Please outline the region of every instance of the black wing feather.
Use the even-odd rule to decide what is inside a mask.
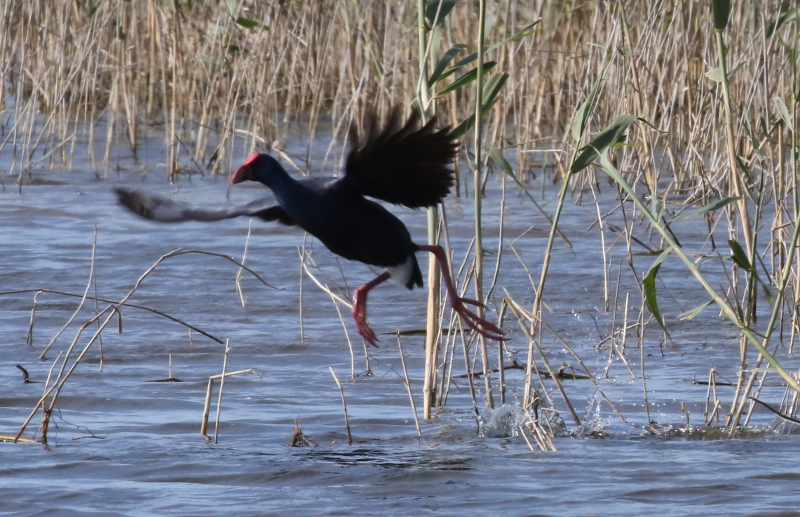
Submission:
[[[260,218],[266,221],[277,221],[283,225],[292,226],[297,225],[296,221],[290,216],[284,210],[281,206],[277,205],[254,213],[252,215]]]
[[[377,117],[373,114],[370,118],[369,129],[366,139],[361,141],[354,126],[350,129],[351,150],[347,159],[345,175],[331,186],[333,190],[350,192],[413,208],[434,206],[447,195],[454,181],[453,170],[449,167],[455,158],[457,143],[449,134],[449,128],[438,130],[434,128],[435,118],[418,129],[419,115],[414,111],[406,124],[401,126],[400,110],[394,109],[383,131],[378,130]]]
[[[249,216],[258,217],[267,221],[277,221],[286,225],[296,225],[295,221],[278,205],[274,205],[274,200],[270,197],[255,200],[245,205],[236,207],[221,207],[206,209],[193,207],[183,203],[160,197],[140,192],[117,188],[115,190],[120,204],[139,216],[154,221],[171,223],[189,221],[202,221],[211,222],[243,216]]]

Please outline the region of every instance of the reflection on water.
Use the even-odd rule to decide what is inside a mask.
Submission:
[[[497,421],[503,426],[479,437],[466,379],[455,378],[446,407],[417,436],[392,336],[369,350],[372,375],[351,377],[350,351],[332,298],[306,279],[303,288],[303,341],[300,334],[299,250],[304,238],[294,229],[253,221],[246,264],[282,290],[269,289],[245,273],[241,279],[244,307],[236,288],[237,267],[219,257],[190,255],[169,259],[147,278],[130,302],[155,309],[230,342],[227,371],[254,369],[259,373],[226,378],[218,446],[204,443],[199,431],[208,377],[222,371],[224,346],[152,311],[124,308],[119,335],[116,320],[103,334],[101,371],[100,343],[93,346],[64,389],[52,417],[48,450],[39,445],[0,443],[0,511],[29,515],[94,512],[105,515],[183,514],[310,515],[404,515],[427,512],[448,515],[639,515],[656,510],[670,514],[696,514],[699,504],[723,516],[796,511],[798,469],[790,459],[800,448],[796,435],[780,436],[767,427],[774,415],[756,407],[749,429],[733,440],[703,426],[707,386],[692,383],[716,367],[720,380],[735,381],[739,355],[736,333],[708,309],[693,321],[677,322],[674,316],[707,300],[677,262],[665,261],[660,274],[666,289],[661,312],[670,316],[672,341],[665,347],[652,327],[643,340],[650,420],[645,412],[636,335],[629,335],[629,367],[596,346],[622,316],[604,309],[600,243],[594,206],[566,205],[562,228],[575,246],[574,252],[557,243],[546,296],[548,324],[579,353],[598,378],[602,390],[630,422],[625,425],[585,378],[561,380],[583,424],[578,428],[566,411],[561,415],[574,437],[556,438],[558,453],[531,453],[524,439],[506,431],[514,411]],[[117,208],[111,188],[122,185],[172,195],[199,205],[246,201],[264,193],[256,188],[229,189],[223,179],[193,177],[170,185],[160,173],[142,177],[145,166],[121,157],[126,172],[99,181],[85,163],[72,172],[36,170],[20,196],[5,177],[6,190],[0,196],[0,290],[46,289],[83,294],[90,276],[93,232],[97,227],[96,288],[99,297],[118,301],[159,257],[179,247],[242,257],[248,231],[248,220],[162,225],[139,220]],[[71,344],[78,326],[94,315],[95,303],[87,303],[42,362],[36,358],[78,307],[78,300],[47,292],[38,295],[31,345],[26,344],[35,292],[0,296],[0,435],[14,435],[40,396],[54,358]],[[426,294],[385,284],[370,295],[371,322],[378,334],[423,327]],[[513,244],[527,267],[536,272],[547,235],[545,222],[524,197],[509,188],[504,234],[511,241],[536,226]],[[374,276],[364,265],[337,260],[312,238],[306,243],[319,267],[317,277],[343,293]],[[451,241],[459,264],[470,242],[472,201],[450,198],[447,205]],[[528,275],[507,245],[497,283],[527,305],[533,299]],[[415,397],[422,392],[423,338],[415,334],[402,338]],[[485,203],[486,248],[496,250],[499,186],[491,180]],[[638,289],[628,273],[624,249],[613,249],[611,277],[623,268],[617,300],[639,300]],[[340,396],[328,367],[343,381],[355,445],[348,447]],[[550,334],[544,347],[555,368],[575,358]],[[508,318],[509,351],[523,364],[528,343]],[[397,210],[416,238],[424,239],[426,219],[423,212]],[[703,229],[689,224],[674,227],[686,247],[703,247]],[[523,386],[524,371],[507,369],[508,402],[514,405]],[[319,448],[288,448],[296,420]],[[782,390],[776,381],[763,387],[760,398],[779,402]],[[722,414],[728,412],[733,386],[718,385]],[[617,203],[611,190],[602,194],[601,211],[608,214]],[[543,385],[560,411],[566,410],[551,380]],[[355,374],[365,369],[360,343],[356,348]],[[147,382],[169,376],[170,355],[176,384]],[[637,267],[644,270],[654,257],[635,256]],[[27,369],[33,382],[25,384],[17,363]],[[350,339],[356,331],[343,309]],[[550,185],[544,204],[556,197]]]

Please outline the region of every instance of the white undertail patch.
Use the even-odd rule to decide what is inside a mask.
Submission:
[[[386,269],[390,274],[391,278],[401,286],[409,288],[409,284],[412,284],[412,280],[414,272],[415,258],[414,254],[409,254],[405,262],[396,266],[386,267]]]

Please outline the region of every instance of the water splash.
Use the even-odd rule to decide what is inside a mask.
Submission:
[[[600,408],[600,401],[597,396],[597,391],[588,399],[588,404],[583,423],[574,430],[572,435],[578,438],[605,438],[609,434],[605,431],[606,423],[602,418]]]
[[[517,405],[507,405],[507,404],[495,409],[485,407],[481,413],[479,421],[480,429],[480,435],[487,438],[493,438],[514,437],[519,436],[519,427],[526,419],[525,412]]]

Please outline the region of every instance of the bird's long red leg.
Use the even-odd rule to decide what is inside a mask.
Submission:
[[[385,272],[370,282],[354,290],[354,297],[352,313],[357,325],[358,330],[361,335],[366,341],[375,346],[376,337],[374,332],[368,323],[366,317],[366,309],[367,293],[376,286],[390,278],[390,272]]]
[[[427,251],[432,253],[438,260],[449,296],[452,309],[463,319],[467,326],[487,338],[500,341],[504,340],[502,331],[500,328],[479,316],[466,308],[465,303],[480,306],[484,305],[481,302],[474,300],[459,297],[453,282],[451,272],[445,251],[440,245],[417,245],[420,251]]]

